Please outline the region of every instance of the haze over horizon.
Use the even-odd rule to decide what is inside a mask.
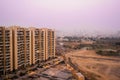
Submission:
[[[120,31],[120,0],[0,0],[0,25],[3,26],[10,26],[15,25],[31,27],[31,26],[36,27],[46,27],[55,29],[58,31],[65,32],[73,34],[79,33],[80,32],[95,33],[110,34],[115,32]]]

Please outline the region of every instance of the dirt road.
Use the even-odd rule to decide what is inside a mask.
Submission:
[[[78,65],[79,66],[79,70],[81,70],[81,73],[82,71],[84,75],[88,77],[89,80],[120,80],[120,58],[116,57],[109,57],[97,55],[94,50],[86,50],[82,49],[84,50],[79,50],[72,52],[71,52],[65,55],[68,57],[70,57],[73,63]]]

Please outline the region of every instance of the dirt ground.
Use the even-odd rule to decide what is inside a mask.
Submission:
[[[120,58],[118,57],[109,57],[97,55],[94,50],[89,50],[81,49],[83,50],[79,50],[71,52],[67,54],[66,55],[66,56],[71,58],[72,62],[78,65],[79,66],[79,70],[90,80],[120,80]]]

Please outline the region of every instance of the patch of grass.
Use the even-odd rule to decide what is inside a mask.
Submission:
[[[119,52],[109,51],[98,50],[98,51],[95,52],[99,55],[108,56],[120,56],[120,53]]]

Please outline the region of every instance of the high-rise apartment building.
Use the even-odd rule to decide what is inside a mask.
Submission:
[[[24,28],[24,42],[25,46],[24,44],[25,48],[24,50],[25,58],[25,62],[27,65],[31,65],[32,64],[31,51],[31,30],[30,32],[29,28]]]
[[[31,39],[30,30],[26,28],[16,27],[17,26],[13,27],[12,26],[13,34],[13,47],[14,61],[13,59],[14,63],[14,68],[15,70],[19,68],[24,67],[31,64],[31,54],[30,56],[31,47],[30,42],[31,44],[31,40],[30,37]]]
[[[55,57],[55,32],[51,29],[44,28],[40,29],[41,31],[41,38],[40,36],[41,40],[41,52],[43,60],[49,60],[47,59]]]
[[[36,64],[38,62],[46,61],[47,60],[51,58],[55,57],[55,31],[51,30],[53,29],[41,28],[43,29],[35,28],[23,28],[18,26],[14,26],[9,28],[1,27],[0,28],[0,74],[8,72],[14,70],[12,69],[16,70],[23,67],[23,68],[29,65]]]
[[[44,29],[40,29],[41,34],[40,37],[40,41],[41,47],[40,45],[41,49],[40,47],[41,55],[41,60],[44,61],[45,61],[47,57],[46,54],[47,53],[46,48],[46,43],[47,45],[46,40],[46,29],[42,28]]]
[[[55,57],[55,43],[56,45],[55,36],[55,31],[51,29],[50,32],[50,51],[51,49],[50,56],[51,58]]]
[[[12,46],[13,48],[12,43],[12,29],[3,27],[0,27],[0,76],[2,74],[6,74],[13,70],[13,53],[12,48],[13,50]]]
[[[31,32],[31,50],[32,64],[38,63],[36,62],[40,61],[40,30],[36,28],[30,28]]]
[[[34,64],[39,61],[44,61],[49,59],[50,58],[56,57],[55,56],[55,31],[54,31],[51,29],[44,28],[40,29],[36,28],[30,28],[31,30],[31,44],[32,48],[31,46],[32,58],[33,61],[31,62]]]

